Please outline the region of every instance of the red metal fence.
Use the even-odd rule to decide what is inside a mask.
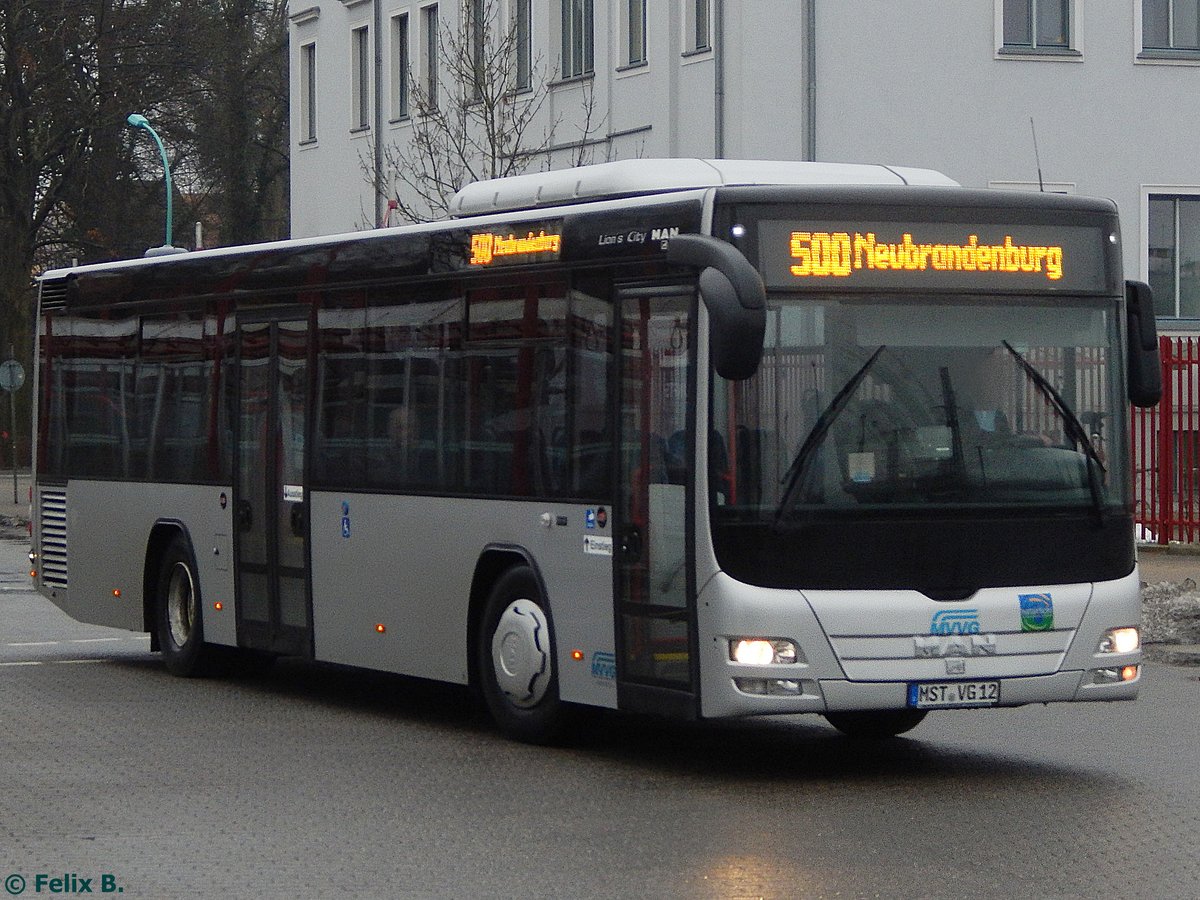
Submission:
[[[1163,394],[1161,402],[1152,409],[1133,409],[1131,441],[1133,458],[1135,513],[1139,540],[1165,544],[1172,542],[1194,543],[1200,540],[1200,337],[1161,336],[1159,340],[1162,365]]]

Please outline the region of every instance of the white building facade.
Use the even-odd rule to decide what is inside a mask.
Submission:
[[[498,4],[499,18],[519,36],[520,63],[537,83],[514,93],[513,102],[545,93],[534,135],[549,147],[527,170],[632,157],[730,157],[884,163],[938,169],[964,185],[1058,191],[1110,197],[1122,214],[1125,275],[1152,282],[1161,324],[1167,330],[1200,331],[1200,157],[1191,144],[1200,134],[1200,0],[787,0],[293,0],[291,9],[292,233],[297,237],[372,227],[386,217],[388,199],[402,189],[383,165],[386,147],[404,147],[414,133],[413,87],[439,81],[447,104],[457,89],[440,73],[432,35],[461,32],[478,9]]]

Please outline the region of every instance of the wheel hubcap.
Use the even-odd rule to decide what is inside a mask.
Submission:
[[[177,647],[185,646],[192,633],[195,616],[195,595],[191,572],[186,564],[179,562],[173,567],[169,583],[167,598],[168,623],[172,640]]]
[[[500,616],[492,641],[493,665],[498,686],[512,704],[521,708],[529,708],[536,705],[545,697],[549,684],[551,672],[549,629],[544,613],[537,604],[527,599],[518,599],[509,605]]]

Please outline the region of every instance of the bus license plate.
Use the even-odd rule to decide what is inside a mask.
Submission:
[[[913,683],[908,686],[908,706],[918,708],[948,708],[996,705],[999,698],[999,681]]]

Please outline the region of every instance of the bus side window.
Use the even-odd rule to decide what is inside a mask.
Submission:
[[[611,364],[612,306],[608,298],[612,285],[607,279],[593,275],[577,275],[572,284],[566,330],[570,349],[566,369],[566,411],[570,429],[568,451],[573,472],[563,486],[566,494],[589,499],[606,499],[612,489],[612,471],[614,455],[609,389]]]
[[[663,484],[670,483],[669,473],[669,458],[668,441],[657,434],[650,434],[648,438],[649,447],[648,460],[648,469],[645,474],[646,484]]]
[[[675,431],[665,443],[664,448],[664,459],[666,483],[681,485],[686,484],[687,478],[687,432],[681,429]]]
[[[317,476],[332,484],[351,485],[365,477],[364,441],[361,434],[361,416],[354,410],[362,408],[363,379],[347,371],[345,377],[339,377],[338,367],[327,363],[324,402],[319,411],[317,450],[314,461]]]
[[[729,457],[724,438],[718,431],[711,430],[708,449],[708,469],[709,489],[713,497],[723,504],[729,502],[731,490],[731,474],[729,470]]]
[[[585,496],[601,496],[607,492],[611,479],[611,455],[608,436],[603,432],[588,430],[580,433],[580,444],[577,449],[579,463],[576,493]]]
[[[733,474],[737,491],[737,499],[741,504],[756,505],[762,502],[763,461],[763,448],[767,446],[762,429],[738,425],[736,432],[736,470]]]

